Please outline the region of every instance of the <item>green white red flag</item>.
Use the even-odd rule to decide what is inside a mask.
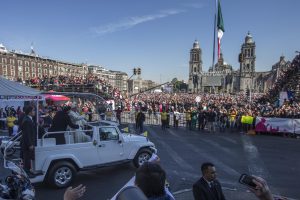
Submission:
[[[218,37],[218,58],[220,58],[220,53],[221,43],[221,39],[223,35],[224,31],[225,32],[223,19],[222,14],[220,0],[218,0],[218,12],[217,21]]]

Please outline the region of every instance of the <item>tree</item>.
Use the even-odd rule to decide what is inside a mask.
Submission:
[[[171,82],[173,85],[179,80],[177,78],[173,78]]]

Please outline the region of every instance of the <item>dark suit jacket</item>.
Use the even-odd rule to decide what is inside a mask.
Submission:
[[[69,126],[72,128],[77,129],[79,128],[79,126],[72,123],[70,118],[67,112],[62,111],[58,111],[54,117],[52,122],[52,126],[50,127],[48,131],[51,132],[67,131],[66,130],[68,125]],[[64,134],[60,133],[56,134],[52,134],[47,137],[52,137],[56,138],[56,144],[66,144]]]
[[[221,185],[218,180],[214,180],[213,183],[214,187],[212,188],[210,188],[208,184],[204,179],[202,176],[193,186],[193,191],[194,199],[197,200],[225,200],[224,194],[223,194],[222,190]]]
[[[25,116],[23,119],[21,126],[22,134],[21,143],[21,147],[22,151],[29,151],[29,147],[31,146],[35,146],[36,144],[36,136],[37,138],[36,131],[36,127],[35,123],[31,120],[29,116]]]

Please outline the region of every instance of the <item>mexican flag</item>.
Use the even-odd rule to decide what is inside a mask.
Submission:
[[[220,54],[221,40],[222,37],[224,32],[225,32],[223,19],[222,14],[220,0],[218,0],[218,12],[217,21],[218,37],[218,58],[220,58]]]

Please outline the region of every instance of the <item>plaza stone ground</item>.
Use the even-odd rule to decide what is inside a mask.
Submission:
[[[146,126],[145,128],[148,132],[149,139],[154,142],[158,150],[158,154],[161,159],[161,165],[166,170],[171,189],[177,199],[193,199],[191,189],[193,184],[200,176],[200,167],[203,162],[209,161],[215,164],[218,174],[219,179],[222,184],[225,195],[228,199],[257,199],[246,188],[237,182],[241,173],[254,174],[262,177],[266,179],[273,193],[295,199],[300,199],[300,183],[297,177],[300,177],[299,147],[300,143],[299,139],[262,135],[249,136],[244,134],[227,132],[225,133],[210,133],[206,132],[190,131],[183,128],[176,129],[172,128],[162,131],[159,126]],[[111,197],[134,175],[135,169],[132,164],[126,164],[124,165],[105,168],[79,173],[73,185],[83,184],[87,186],[87,190],[84,199],[99,200],[105,200]],[[48,187],[44,184],[37,184],[36,189],[37,199],[47,200],[58,199],[62,198],[64,190],[56,190]],[[1,158],[1,179],[9,172],[3,169],[3,163]],[[128,126],[133,130],[133,125]]]

